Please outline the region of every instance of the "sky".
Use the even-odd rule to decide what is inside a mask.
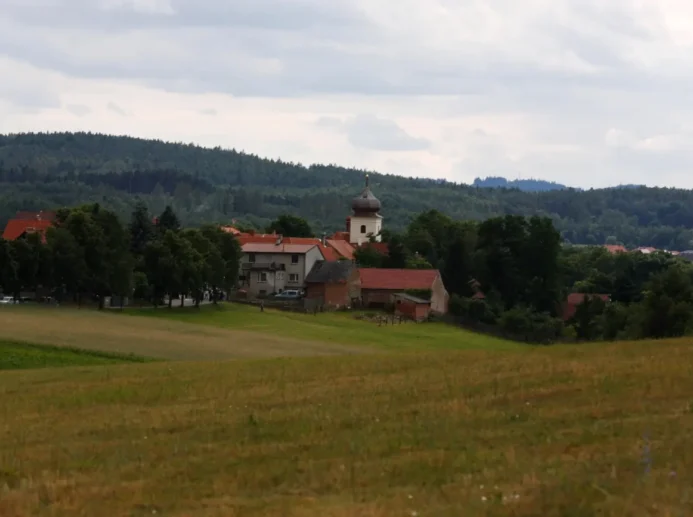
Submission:
[[[0,134],[33,131],[90,131],[234,148],[261,156],[306,164],[329,163],[409,176],[439,178],[469,183],[476,177],[540,178],[580,187],[601,187],[627,183],[693,188],[693,3],[687,0],[299,0],[0,0]]]

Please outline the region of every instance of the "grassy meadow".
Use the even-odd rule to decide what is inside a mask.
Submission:
[[[0,357],[28,355],[30,350],[98,358],[100,349],[105,363],[81,363],[65,357],[51,364],[73,367],[51,368],[48,358],[33,361],[38,368],[0,372],[0,517],[85,515],[202,517],[269,516],[309,517],[470,516],[693,516],[693,340],[541,347],[522,346],[440,325],[411,324],[382,327],[341,314],[306,316],[232,306],[219,309],[104,312],[15,307],[0,311],[0,341]],[[124,364],[122,355],[132,353],[173,360]],[[22,345],[21,340],[55,346]]]
[[[225,304],[217,306],[207,305],[200,309],[146,310],[134,310],[127,313],[165,320],[217,327],[232,330],[241,330],[308,341],[336,343],[347,345],[365,346],[383,351],[446,349],[478,349],[515,350],[523,347],[515,343],[497,338],[464,330],[441,323],[415,324],[411,323],[380,325],[372,321],[356,319],[351,312],[334,312],[315,315],[280,311],[266,308],[262,313],[258,307],[239,304]]]
[[[200,309],[190,308],[133,309],[124,311],[101,311],[46,307],[3,307],[0,311],[0,339],[5,339],[118,353],[133,354],[172,360],[222,360],[226,359],[329,355],[348,355],[373,352],[440,349],[473,349],[522,350],[523,346],[507,341],[466,331],[442,324],[417,324],[411,323],[379,326],[375,322],[359,320],[347,313],[328,313],[315,316],[267,309],[262,313],[255,307],[237,304],[225,304],[217,307],[205,306]]]

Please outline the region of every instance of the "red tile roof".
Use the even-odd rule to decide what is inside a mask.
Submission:
[[[340,259],[340,253],[330,246],[323,246],[321,239],[314,238],[283,237],[282,244],[309,246],[318,246],[322,254],[326,261],[334,262]],[[235,236],[245,251],[244,246],[248,244],[265,244],[275,246],[279,236],[275,234],[256,234],[254,235],[244,233]]]
[[[338,231],[340,232],[336,232],[332,235],[331,240],[336,240],[345,241],[348,243],[350,239],[350,233],[347,231]]]
[[[320,245],[320,250],[324,257],[326,261],[331,262],[336,262],[340,260],[340,255],[336,250],[329,246],[324,246]]]
[[[624,246],[620,245],[606,245],[604,246],[610,254],[611,253],[613,254],[618,253],[627,252],[627,250]]]
[[[279,245],[272,243],[247,243],[242,246],[242,251],[246,253],[277,253],[304,254],[317,246],[314,244],[299,244],[283,243]]]
[[[424,270],[390,269],[361,268],[358,270],[360,276],[362,289],[397,290],[422,289],[431,289],[434,281],[440,274],[438,270]]]
[[[353,260],[354,256],[354,247],[346,241],[340,240],[328,239],[327,244],[337,252],[341,256],[349,260]]]
[[[221,226],[220,229],[225,232],[227,233],[231,233],[233,235],[240,235],[241,231],[236,228],[232,226]]]
[[[12,219],[7,224],[3,233],[2,238],[6,240],[15,240],[26,233],[38,232],[44,234],[48,228],[52,226],[53,222],[49,220],[23,219]]]

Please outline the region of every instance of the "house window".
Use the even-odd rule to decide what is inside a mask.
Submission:
[[[279,280],[283,281],[284,279],[284,272],[279,271],[277,272],[276,273],[276,279]]]
[[[366,234],[366,225],[361,225],[361,226],[360,230],[361,234]]]
[[[248,256],[248,259],[250,263],[255,263],[255,258],[256,258],[254,253],[250,253]]]
[[[289,273],[289,283],[298,283],[299,281],[299,275],[295,273],[291,273],[290,275]]]
[[[258,273],[258,282],[261,283],[267,283],[267,273],[263,272],[259,272],[261,273]]]
[[[298,254],[294,254],[291,256],[291,260],[292,264],[298,264],[299,262],[299,256]]]

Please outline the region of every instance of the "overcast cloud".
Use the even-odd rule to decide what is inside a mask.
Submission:
[[[625,183],[693,187],[693,95],[693,4],[683,0],[523,0],[183,0],[0,0],[0,132],[86,130],[232,147],[264,156],[308,163],[334,163],[408,175],[472,182],[475,176],[539,177],[577,186],[603,186]]]

